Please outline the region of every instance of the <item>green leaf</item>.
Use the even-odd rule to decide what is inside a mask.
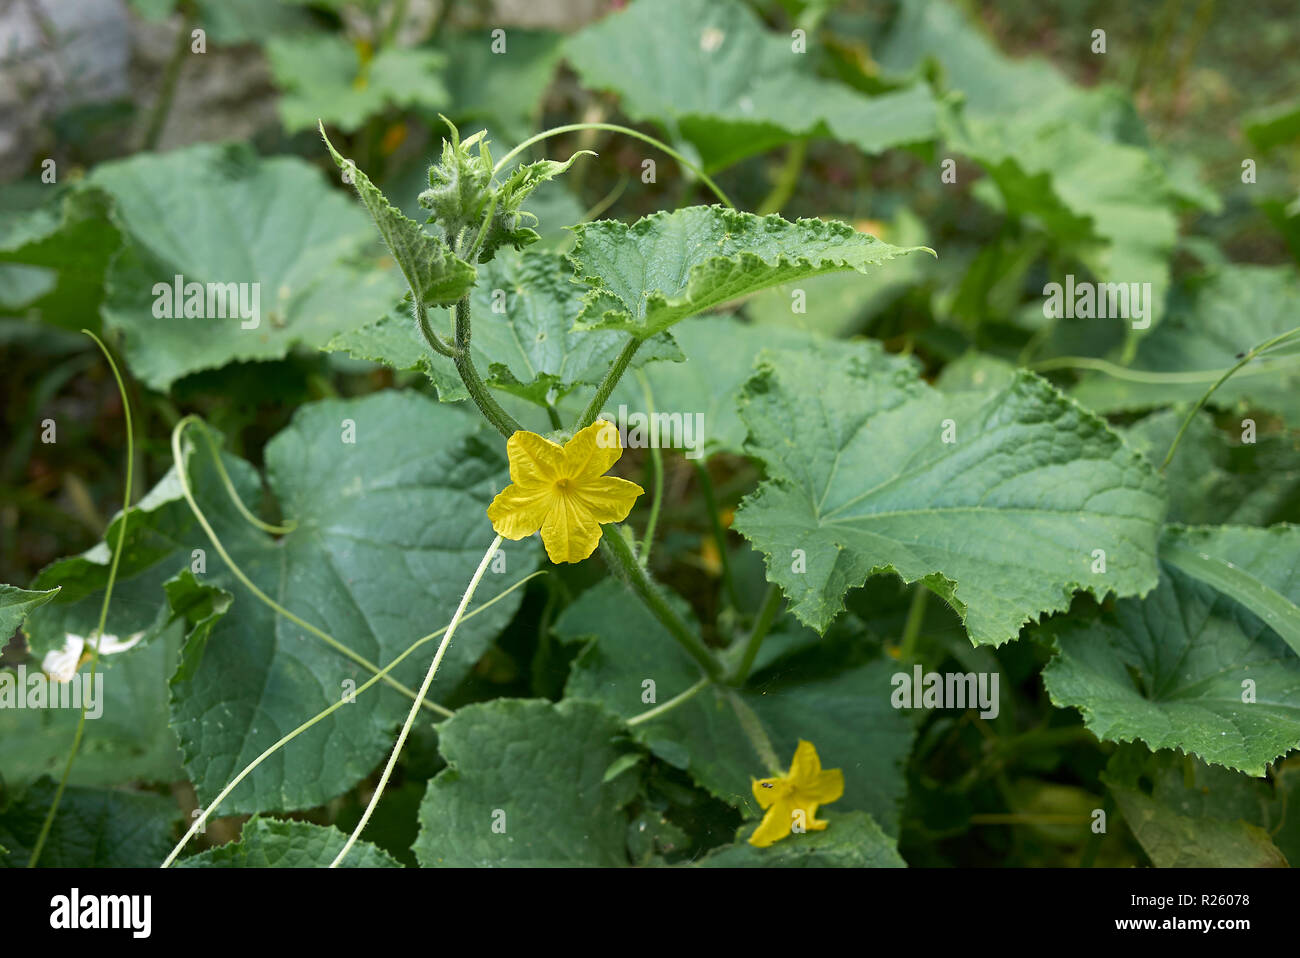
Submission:
[[[185,778],[176,735],[169,726],[169,680],[175,670],[184,636],[183,623],[170,624],[156,639],[147,640],[122,653],[101,656],[97,668],[101,690],[97,717],[89,710],[85,734],[69,778],[71,784],[81,786],[107,786],[140,782],[167,783]],[[61,777],[76,732],[80,708],[4,709],[0,709],[0,741],[6,743],[0,773],[8,784],[26,784],[44,775]],[[38,661],[25,665],[29,676],[39,668]],[[88,663],[79,670],[82,677],[90,674]]]
[[[1300,100],[1293,100],[1251,111],[1241,118],[1241,128],[1246,137],[1260,150],[1267,152],[1278,146],[1300,139]]]
[[[328,867],[345,844],[348,836],[337,828],[298,821],[283,821],[255,816],[244,823],[239,840],[206,850],[177,862],[175,867],[244,868],[255,867],[287,868]],[[401,867],[399,863],[381,849],[365,841],[358,841],[340,866],[354,868]]]
[[[644,339],[683,319],[759,290],[800,279],[843,270],[865,273],[898,256],[921,248],[897,248],[839,222],[806,219],[790,222],[776,215],[763,217],[708,205],[649,215],[630,226],[608,219],[576,226],[577,242],[570,255],[579,281],[590,288],[577,324],[584,327],[622,329]]]
[[[1269,525],[1283,518],[1300,489],[1300,451],[1282,432],[1258,436],[1254,442],[1237,443],[1216,427],[1212,416],[1203,410],[1194,416],[1182,437],[1176,454],[1164,471],[1171,500],[1167,521],[1192,525],[1210,524]],[[1186,416],[1185,407],[1156,411],[1124,430],[1125,440],[1159,468]]]
[[[748,452],[763,462],[770,478],[742,503],[733,525],[766,556],[768,578],[782,587],[799,619],[822,632],[843,607],[843,595],[875,573],[892,571],[908,582],[922,580],[954,608],[974,643],[1000,644],[1016,637],[1022,625],[1043,613],[1066,609],[1074,592],[1084,588],[1096,596],[1141,594],[1155,586],[1156,540],[1164,507],[1163,484],[1152,468],[1105,425],[1032,374],[1022,371],[1003,389],[980,393],[943,394],[920,382],[910,364],[884,354],[876,344],[839,344],[809,352],[768,352],[741,397],[741,415],[749,429]],[[1105,571],[1094,571],[1099,549],[1105,552]]]
[[[0,217],[0,262],[22,264],[55,271],[55,285],[28,305],[41,311],[43,321],[66,328],[97,327],[96,315],[104,296],[104,278],[111,259],[122,243],[121,233],[110,217],[112,199],[101,190],[82,186],[63,193],[49,205]]]
[[[674,327],[672,336],[687,358],[681,363],[646,363],[642,372],[649,386],[655,413],[681,416],[682,424],[678,437],[687,456],[725,452],[742,455],[745,431],[736,408],[735,396],[752,373],[757,356],[766,347],[799,349],[824,340],[800,330],[756,327],[729,316],[717,315],[698,318]],[[605,405],[604,414],[617,423],[620,405],[630,414],[650,412],[639,375],[625,375]],[[694,425],[696,415],[702,416],[703,432],[697,435]],[[611,335],[623,342],[623,335],[609,330],[598,335]],[[636,420],[628,420],[629,432],[637,428]],[[645,345],[633,359],[644,358]],[[695,449],[685,448],[688,439]]]
[[[1241,604],[1256,615],[1300,655],[1300,526],[1279,525],[1265,529],[1226,526],[1192,528],[1172,527],[1166,530],[1160,545],[1160,559]]]
[[[691,141],[712,170],[793,139],[812,136],[837,138],[873,155],[893,147],[930,140],[935,137],[935,104],[925,84],[872,97],[814,75],[808,57],[796,51],[790,37],[768,32],[748,6],[735,0],[642,0],[571,37],[566,46],[567,57],[587,86],[619,93],[623,111],[633,119],[654,121],[674,136]]]
[[[1194,279],[1171,293],[1168,321],[1141,342],[1131,367],[1136,376],[1120,378],[1089,372],[1071,392],[1078,401],[1103,414],[1199,400],[1206,390],[1249,349],[1298,325],[1293,305],[1300,296],[1300,281],[1293,267],[1232,265]],[[1209,398],[1210,407],[1256,406],[1279,414],[1291,421],[1300,416],[1300,364],[1294,355],[1264,355],[1238,371]]]
[[[217,368],[233,360],[282,359],[296,343],[317,347],[365,317],[378,315],[401,293],[394,273],[355,269],[345,262],[373,239],[372,227],[347,198],[330,189],[318,171],[296,158],[257,159],[247,147],[201,145],[163,154],[144,154],[97,167],[88,180],[114,195],[114,219],[129,238],[110,270],[103,315],[108,326],[126,335],[125,354],[133,374],[152,388],[164,390],[180,377],[199,370]],[[175,315],[172,288],[178,274],[184,283],[222,284],[224,293],[244,293],[250,318],[242,319],[238,294],[224,305],[215,297],[210,311],[204,289],[202,317]],[[193,220],[178,229],[172,210],[192,210]],[[154,315],[165,307],[173,307],[171,319]]]
[[[384,47],[371,58],[362,59],[357,46],[339,33],[273,37],[264,47],[281,94],[277,105],[286,130],[291,133],[316,127],[321,120],[347,133],[359,130],[368,118],[391,108],[414,107],[441,108],[451,101],[441,75],[446,57],[434,50]]]
[[[790,836],[767,848],[756,848],[745,841],[758,825],[743,826],[738,834],[736,844],[715,849],[695,863],[694,867],[751,868],[778,867],[784,868],[835,867],[859,868],[868,867],[906,868],[906,863],[898,853],[895,840],[885,834],[871,816],[862,812],[839,813],[829,811],[818,814],[830,823],[825,830]]]
[[[1094,622],[1054,618],[1042,631],[1054,639],[1059,653],[1043,672],[1045,686],[1057,707],[1078,707],[1088,727],[1100,738],[1112,741],[1141,740],[1152,748],[1176,748],[1210,762],[1262,777],[1266,765],[1300,744],[1300,660],[1259,618],[1227,596],[1165,564],[1158,588],[1143,600],[1124,599]]]
[[[154,794],[69,786],[65,791],[38,864],[43,868],[137,868],[156,867],[171,849],[173,828],[182,816],[174,801]],[[2,867],[25,867],[57,790],[54,782],[44,778],[17,794],[10,793],[0,810],[0,844],[9,850],[9,857],[0,859]]]
[[[1131,831],[1156,867],[1287,867],[1286,859],[1269,835],[1285,821],[1285,800],[1274,800],[1271,787],[1263,782],[1251,782],[1237,773],[1205,765],[1188,757],[1165,752],[1153,755],[1140,747],[1126,746],[1115,752],[1102,775]]]
[[[826,768],[843,768],[846,794],[831,807],[837,812],[868,811],[891,835],[898,832],[898,806],[906,789],[901,768],[912,743],[913,724],[889,702],[891,662],[876,661],[826,679],[801,681],[797,671],[786,673],[780,685],[754,685],[739,691],[712,685],[655,718],[632,726],[633,737],[660,755],[674,747],[688,759],[688,771],[700,785],[750,818],[762,814],[752,795],[751,779],[771,774],[770,761],[785,771],[800,738],[814,742]],[[699,668],[645,609],[632,601],[620,583],[610,579],[588,590],[562,614],[553,629],[563,642],[592,640],[574,661],[564,698],[596,701],[627,720],[675,698],[700,681]],[[643,700],[647,680],[654,682],[654,703]]]
[[[462,708],[439,727],[439,748],[450,766],[431,781],[420,811],[421,832],[415,846],[416,857],[424,867],[515,866],[620,866],[628,864],[626,841],[628,818],[625,808],[638,787],[637,776],[621,775],[604,782],[604,772],[623,754],[615,739],[624,733],[624,724],[604,710],[589,703],[499,699]]]
[[[539,404],[562,398],[581,384],[597,384],[628,340],[616,330],[574,330],[572,324],[581,307],[582,289],[572,282],[572,271],[565,258],[557,254],[506,250],[479,268],[479,280],[470,297],[473,326],[471,353],[487,384]],[[398,308],[373,324],[339,335],[326,348],[403,369],[423,369],[435,384],[443,402],[469,398],[451,360],[430,350],[416,331],[409,309]],[[638,350],[634,366],[660,359],[680,359],[681,353],[667,334],[662,334]],[[433,312],[429,320],[435,331],[450,337],[451,315]]]
[[[231,504],[206,444],[191,432],[185,459],[197,501],[235,562],[264,593],[372,662],[384,665],[418,638],[448,623],[492,533],[484,510],[508,480],[504,455],[469,415],[415,394],[383,392],[366,397],[306,404],[264,450],[270,489],[283,514],[299,524],[278,540],[250,526]],[[191,778],[203,803],[274,741],[366,680],[370,673],[260,602],[228,569],[179,496],[179,481],[170,473],[133,512],[108,625],[113,634],[128,634],[141,624],[183,613],[191,627],[183,667],[172,680],[172,718]],[[312,807],[339,795],[373,770],[391,748],[393,727],[406,715],[410,700],[382,683],[316,725],[251,774],[222,807],[225,814]],[[29,620],[29,628],[61,645],[63,631],[97,611],[107,564],[103,545],[94,554],[57,562],[38,578],[39,585],[65,583],[68,602],[53,601]],[[514,595],[462,625],[430,691],[434,701],[454,690],[516,610],[519,599]],[[532,570],[539,556],[535,541],[506,545],[506,573],[487,574],[476,596],[484,602]],[[250,465],[227,455],[223,458],[241,500],[256,506],[261,490]],[[419,686],[434,647],[430,646],[398,666],[393,677],[411,687]],[[180,610],[164,606],[162,581],[196,563],[195,549],[205,550],[205,568],[168,590]],[[220,588],[233,596],[228,612],[213,621],[218,607],[205,607],[199,585]]]
[[[7,643],[19,629],[30,612],[48,602],[58,594],[59,589],[30,591],[6,584],[0,584],[0,635]]]
[[[418,302],[430,307],[455,305],[474,285],[477,273],[473,266],[453,254],[443,239],[430,235],[423,227],[391,205],[384,195],[352,161],[344,159],[336,150],[321,126],[320,132],[331,155],[338,166],[352,182]]]

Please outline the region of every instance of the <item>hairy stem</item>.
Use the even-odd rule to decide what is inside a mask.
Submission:
[[[487,421],[507,439],[516,432],[522,430],[522,426],[497,403],[482,380],[471,358],[470,349],[471,330],[469,296],[457,302],[455,332],[456,344],[454,359],[457,370],[471,397]]]
[[[639,558],[642,566],[647,566],[653,544],[658,518],[661,510],[664,479],[663,456],[661,450],[656,443],[649,450],[652,468],[653,482],[653,489],[650,512],[646,525]],[[638,369],[637,376],[645,399],[647,415],[653,418],[655,411],[655,404],[652,390],[648,379],[642,371]]]
[[[441,339],[431,326],[429,321],[427,306],[418,301],[415,307],[417,329],[430,348],[441,355],[454,359],[456,354],[454,348]]]
[[[631,360],[643,341],[635,336],[631,336],[598,386],[595,394],[580,417],[574,429],[575,433],[593,423],[599,415],[604,404],[625,372]]]
[[[619,526],[611,526],[600,539],[602,554],[612,571],[626,583],[670,634],[701,667],[712,681],[722,680],[724,670],[716,656],[670,606],[663,593],[637,561]]]

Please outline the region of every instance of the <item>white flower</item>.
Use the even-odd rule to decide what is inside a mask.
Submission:
[[[70,682],[76,674],[84,655],[88,655],[87,646],[98,645],[101,655],[115,654],[132,648],[143,638],[144,632],[140,631],[124,640],[110,634],[104,634],[97,643],[88,643],[85,638],[71,633],[66,634],[64,648],[48,652],[42,661],[41,667],[44,672],[57,682],[64,683]]]

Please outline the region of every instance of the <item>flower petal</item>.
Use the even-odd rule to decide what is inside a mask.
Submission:
[[[788,776],[801,791],[804,786],[813,782],[821,772],[821,763],[815,748],[809,741],[799,740],[791,765]]]
[[[580,507],[589,511],[596,522],[602,523],[619,522],[628,516],[637,498],[645,492],[637,483],[615,477],[599,477],[575,482],[569,491],[570,498],[575,499]]]
[[[752,835],[748,838],[748,843],[757,847],[766,847],[787,836],[792,826],[794,806],[787,801],[780,801],[772,805],[767,811],[761,823]]]
[[[814,808],[818,804],[826,804],[836,801],[842,797],[844,792],[844,777],[841,769],[820,771],[815,779],[801,783],[798,787],[798,796],[802,801],[814,803]]]
[[[496,496],[488,508],[487,515],[497,533],[507,539],[519,540],[538,531],[543,525],[552,507],[559,497],[549,486],[539,489],[527,489],[512,483]]]
[[[534,433],[520,430],[512,434],[507,442],[510,475],[513,482],[524,486],[549,485],[566,474],[564,470],[565,456],[564,448]]]
[[[602,476],[621,458],[622,448],[617,428],[607,421],[598,419],[589,426],[579,431],[564,445],[565,475],[572,479],[587,480]]]
[[[571,495],[557,495],[541,528],[542,538],[549,558],[554,563],[583,561],[594,552],[602,533],[601,527],[589,511]]]
[[[752,780],[751,790],[760,808],[766,809],[777,801],[777,786],[783,782],[783,778],[768,778],[759,780]]]

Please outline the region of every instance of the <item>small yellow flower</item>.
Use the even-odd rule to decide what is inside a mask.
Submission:
[[[604,475],[621,456],[622,448],[617,428],[599,419],[561,446],[528,431],[517,431],[508,439],[507,450],[512,483],[496,496],[486,512],[496,532],[507,539],[519,540],[540,530],[549,559],[554,563],[582,561],[594,552],[602,533],[601,524],[624,520],[643,489],[633,482]]]
[[[752,781],[752,791],[761,808],[766,809],[765,817],[748,841],[756,847],[766,847],[789,835],[796,820],[801,820],[803,828],[810,830],[824,830],[830,822],[815,818],[818,807],[835,801],[842,797],[845,788],[842,770],[823,770],[816,750],[810,742],[800,740],[787,776]]]

